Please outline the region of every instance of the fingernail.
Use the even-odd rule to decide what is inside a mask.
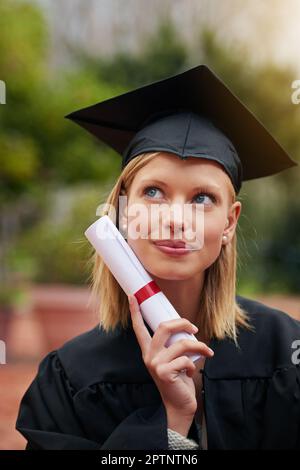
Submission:
[[[196,325],[192,325],[193,331],[197,332],[198,331],[198,327]]]
[[[214,351],[212,349],[208,348],[209,352],[213,355],[214,355]]]

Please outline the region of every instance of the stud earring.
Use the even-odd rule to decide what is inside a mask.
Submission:
[[[222,238],[224,242],[226,242],[228,238],[226,235],[222,235],[224,236]]]

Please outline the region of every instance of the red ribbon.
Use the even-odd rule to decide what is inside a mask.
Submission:
[[[140,289],[134,293],[139,305],[146,300],[154,295],[159,292],[161,292],[161,290],[155,281],[151,281]]]

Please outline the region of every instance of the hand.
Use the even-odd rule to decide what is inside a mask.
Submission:
[[[134,296],[129,296],[132,300],[132,304],[129,303],[133,328],[140,346],[144,362],[149,372],[157,386],[168,414],[173,414],[177,412],[183,417],[193,417],[197,408],[197,402],[195,394],[195,386],[192,377],[195,371],[196,367],[191,359],[184,354],[187,352],[199,353],[204,356],[212,357],[214,353],[206,344],[201,342],[185,339],[177,341],[168,347],[164,346],[170,336],[175,333],[185,331],[191,334],[196,333],[194,325],[186,319],[182,318],[171,320],[161,322],[152,338],[146,327],[137,301]]]

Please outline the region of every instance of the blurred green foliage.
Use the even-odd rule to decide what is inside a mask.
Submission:
[[[121,52],[109,58],[100,57],[96,59],[77,47],[72,50],[73,64],[65,69],[50,69],[48,60],[49,33],[45,17],[36,5],[20,0],[2,0],[0,7],[0,79],[6,82],[7,92],[6,105],[0,106],[0,215],[6,234],[3,244],[9,273],[2,271],[2,278],[15,272],[27,279],[39,282],[85,283],[89,275],[87,261],[90,249],[83,235],[84,230],[96,217],[96,207],[102,202],[120,171],[120,157],[81,129],[63,118],[69,112],[176,73],[202,62],[212,67],[236,94],[257,116],[282,144],[294,159],[300,160],[299,109],[291,103],[291,83],[297,77],[294,70],[267,63],[260,67],[252,65],[249,53],[238,45],[229,49],[217,42],[212,30],[199,31],[199,53],[195,56],[182,41],[171,21],[165,19],[151,37],[145,41],[143,52],[137,55]],[[244,183],[240,196],[243,208],[239,223],[239,252],[238,291],[244,295],[269,292],[284,292],[299,293],[300,251],[300,236],[299,169],[292,169],[275,176]]]

